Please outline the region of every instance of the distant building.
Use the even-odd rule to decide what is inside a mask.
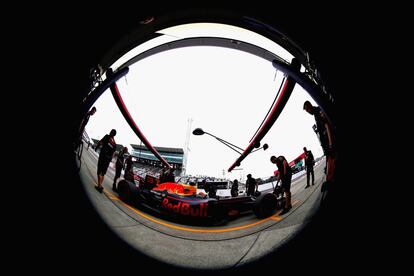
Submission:
[[[144,164],[158,167],[162,167],[163,163],[144,145],[139,145],[131,144],[132,150],[131,155],[135,158],[136,162]],[[183,164],[184,152],[182,148],[155,147],[154,147],[165,160],[178,171],[181,171]]]
[[[122,144],[116,144],[116,151],[117,153],[121,152],[124,147]]]
[[[97,144],[99,141],[99,140],[92,138],[93,146],[93,148],[95,148]]]

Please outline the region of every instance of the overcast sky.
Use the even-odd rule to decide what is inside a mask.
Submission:
[[[245,149],[268,111],[278,91],[283,76],[282,72],[276,70],[270,62],[250,54],[238,50],[216,47],[197,46],[166,51],[146,58],[132,65],[128,74],[117,82],[121,94],[130,112],[138,126],[150,142],[155,146],[185,148],[186,136],[190,119],[192,120],[191,129],[200,128]],[[227,174],[227,170],[239,155],[209,135],[190,136],[187,173],[221,177],[225,176],[231,179],[243,177],[249,173],[256,177],[270,176],[277,167],[269,161],[271,155],[283,155],[290,161],[301,153],[304,146],[313,151],[315,157],[322,156],[322,150],[312,127],[315,119],[303,110],[303,101],[308,100],[315,103],[307,93],[297,84],[288,103],[279,118],[261,142],[270,145],[266,151],[261,150],[251,154],[243,160],[240,169]],[[96,101],[97,112],[89,121],[86,130],[91,138],[100,139],[113,128],[117,129],[116,142],[122,144],[140,144],[140,141],[128,125],[117,107],[109,89]]]

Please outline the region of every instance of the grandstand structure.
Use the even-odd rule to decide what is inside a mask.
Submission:
[[[131,156],[136,160],[134,161],[144,165],[148,165],[154,167],[162,167],[164,166],[162,162],[144,145],[130,144],[132,148]],[[182,148],[157,147],[154,147],[164,159],[168,161],[171,166],[175,169],[175,175],[180,175],[183,167],[184,152]]]

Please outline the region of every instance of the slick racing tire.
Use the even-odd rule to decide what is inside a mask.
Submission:
[[[272,193],[268,193],[266,194],[262,194],[258,197],[256,199],[253,206],[253,211],[255,215],[259,218],[265,218],[270,216],[275,213],[277,205],[277,200],[276,196]]]
[[[132,203],[133,199],[133,190],[132,183],[123,179],[124,180],[122,180],[118,182],[118,186],[117,188],[119,196],[121,200],[127,203]]]

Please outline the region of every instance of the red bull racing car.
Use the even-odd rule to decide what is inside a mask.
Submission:
[[[252,212],[259,218],[264,218],[270,216],[283,206],[283,198],[279,198],[276,193],[262,193],[258,192],[253,196],[223,197],[209,197],[205,194],[197,192],[196,186],[178,183],[169,182],[158,184],[157,179],[147,176],[145,180],[138,183],[126,180],[121,180],[118,184],[118,191],[120,199],[129,204],[142,206],[156,213],[182,222],[216,224],[224,223],[246,212]]]

